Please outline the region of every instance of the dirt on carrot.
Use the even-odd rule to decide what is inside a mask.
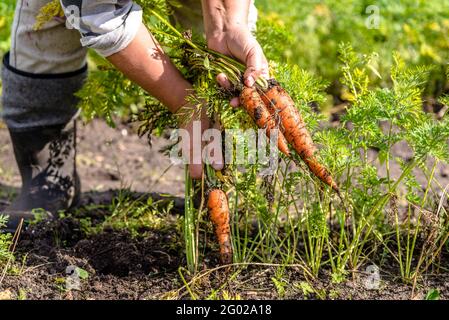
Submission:
[[[228,264],[232,263],[232,248],[230,234],[230,219],[228,202],[226,194],[222,190],[218,189],[214,189],[209,193],[208,198],[207,205],[209,213],[209,216],[214,226],[220,249],[221,262],[224,264]]]
[[[256,89],[248,87],[244,87],[240,95],[240,103],[251,117],[259,128],[265,129],[267,137],[270,137],[273,132],[273,130],[279,127],[271,114],[266,107],[262,99]],[[278,149],[287,156],[290,156],[290,152],[287,141],[282,133],[278,129]]]
[[[280,119],[281,124],[280,128],[286,139],[292,146],[313,174],[323,182],[331,187],[338,192],[338,187],[329,172],[315,157],[316,148],[302,116],[297,109],[293,100],[287,92],[273,79],[268,89],[261,94],[261,98],[271,115],[277,115]]]

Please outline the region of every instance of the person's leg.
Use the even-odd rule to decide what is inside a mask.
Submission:
[[[32,209],[41,208],[51,213],[67,208],[74,204],[79,194],[79,180],[76,173],[75,156],[76,126],[74,120],[77,113],[77,99],[74,95],[82,86],[87,74],[86,59],[86,50],[82,48],[79,39],[79,33],[75,30],[66,29],[64,21],[55,19],[45,25],[38,31],[33,30],[36,15],[41,7],[46,4],[48,0],[36,0],[32,1],[21,0],[17,2],[12,32],[11,51],[3,57],[2,80],[2,116],[9,130],[17,163],[22,179],[21,193],[5,211],[9,218],[8,229],[14,230],[21,218],[32,218]]]

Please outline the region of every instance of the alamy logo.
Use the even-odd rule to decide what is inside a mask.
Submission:
[[[365,13],[369,15],[365,21],[365,26],[369,29],[379,29],[380,27],[380,9],[378,6],[374,5],[370,5],[366,8]]]
[[[277,170],[278,166],[279,154],[277,146],[278,136],[278,130],[274,129],[270,130],[270,139],[267,138],[265,129],[260,129],[256,130],[252,129],[243,130],[239,129],[228,129],[223,131],[216,129],[208,129],[201,132],[201,121],[193,121],[193,128],[191,132],[184,129],[176,129],[171,132],[170,140],[174,145],[170,151],[169,157],[173,164],[177,165],[182,164],[232,164],[237,165],[239,169],[244,170],[245,166],[258,164],[259,174],[263,176],[272,174]]]
[[[366,289],[371,290],[378,290],[380,286],[380,280],[381,282],[380,274],[378,266],[377,266],[373,264],[368,266],[365,271],[366,277],[364,283]]]
[[[66,269],[66,277],[65,282],[66,290],[80,290],[81,286],[80,276],[78,267],[77,267],[73,265],[69,265]]]
[[[80,28],[80,10],[78,6],[74,5],[70,5],[65,8],[64,12],[66,17],[66,28],[69,29],[75,29],[79,30]]]

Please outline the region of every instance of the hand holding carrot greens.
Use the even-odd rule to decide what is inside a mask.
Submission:
[[[243,76],[245,85],[251,88],[260,76],[267,78],[269,77],[267,60],[260,45],[251,33],[251,27],[248,22],[250,3],[248,0],[240,1],[203,0],[203,11],[207,44],[210,49],[234,58],[245,64],[246,68]],[[224,72],[217,75],[217,80],[221,86],[228,89],[231,88],[231,84]],[[231,99],[231,105],[238,106],[238,98]]]
[[[172,112],[176,112],[179,108],[188,104],[187,96],[193,93],[191,84],[184,79],[157,42],[142,25],[134,40],[124,49],[108,57],[111,62],[129,78],[135,82],[168,107]],[[261,48],[251,33],[248,26],[248,18],[250,1],[211,0],[202,2],[206,36],[209,48],[225,55],[234,57],[245,63],[246,69],[244,76],[246,86],[252,86],[261,75],[266,77],[268,73],[267,63]],[[187,149],[190,153],[190,171],[192,178],[200,179],[202,174],[201,152],[195,156],[193,152],[194,145],[202,147],[201,135],[193,135],[193,120],[184,125],[193,139]],[[217,75],[217,79],[221,85],[229,89],[231,85],[225,74],[221,73]],[[206,117],[201,116],[201,133],[209,127],[209,122]],[[234,98],[231,102],[234,106],[238,106],[238,98]],[[216,169],[221,169],[223,164],[213,164]]]

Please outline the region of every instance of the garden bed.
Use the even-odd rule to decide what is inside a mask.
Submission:
[[[182,246],[176,234],[176,230],[154,231],[142,238],[134,239],[125,231],[109,230],[87,237],[80,229],[80,222],[72,217],[50,223],[38,223],[23,233],[18,247],[19,253],[18,264],[23,256],[24,263],[18,275],[7,275],[0,287],[0,292],[9,291],[13,300],[21,296],[30,299],[191,299],[178,273],[179,266],[185,264]],[[203,277],[201,272],[193,287],[196,296],[203,298],[208,297],[214,290],[218,290],[216,298],[270,299],[412,299],[412,287],[400,283],[394,276],[394,268],[387,263],[382,266],[381,281],[378,289],[368,289],[366,285],[367,277],[364,273],[358,273],[341,283],[332,283],[328,272],[324,270],[317,279],[307,278],[299,267],[286,267],[281,279],[277,279],[278,267],[266,265],[253,265],[238,273],[230,280],[226,277],[238,270],[218,270]],[[447,299],[449,295],[449,277],[440,275],[436,276],[429,275],[416,289],[413,298],[423,300],[430,290],[438,290],[441,299]],[[79,290],[65,290],[66,269],[70,266],[77,266],[88,272],[88,278],[82,281]],[[204,272],[218,265],[218,258],[215,252],[208,251],[202,266]],[[441,263],[447,265],[449,261],[446,257]],[[98,212],[93,216],[98,219]]]
[[[94,121],[79,130],[80,149],[79,170],[84,183],[81,206],[58,221],[35,223],[23,232],[19,240],[14,268],[7,274],[0,286],[0,294],[13,299],[21,298],[34,299],[167,299],[172,298],[191,299],[191,295],[186,288],[178,269],[186,264],[182,235],[176,222],[177,215],[182,215],[183,171],[179,168],[171,168],[166,175],[155,183],[154,172],[162,173],[170,162],[157,151],[164,143],[163,139],[154,141],[154,147],[149,149],[145,139],[138,139],[128,125],[120,125],[118,129],[109,129],[102,121]],[[366,286],[367,274],[363,273],[365,266],[341,283],[333,283],[330,271],[324,268],[316,279],[309,277],[299,266],[251,265],[242,268],[212,270],[219,265],[216,249],[207,244],[198,275],[193,280],[183,268],[181,273],[195,297],[266,299],[408,299],[412,297],[412,286],[403,284],[397,276],[397,266],[389,260],[381,261],[380,282],[378,289],[370,290]],[[168,192],[174,195],[174,206],[170,214],[162,216],[164,223],[156,228],[143,228],[137,236],[130,233],[126,228],[104,227],[92,233],[95,226],[99,226],[111,215],[110,204],[120,196],[123,179],[132,183],[128,200],[152,197],[158,200],[165,197],[149,191]],[[7,130],[0,128],[0,161],[3,172],[1,176],[1,207],[5,206],[17,191],[19,179],[13,160]],[[413,297],[419,299],[425,298],[429,291],[437,289],[441,299],[449,298],[449,276],[435,275],[430,269],[419,282]],[[66,290],[66,271],[68,266],[76,266],[86,271],[89,276],[81,281],[79,290]],[[448,179],[445,167],[440,167],[438,180],[444,183]],[[449,266],[449,257],[443,253],[440,265]],[[87,162],[89,158],[100,160],[102,164]],[[399,146],[397,152],[407,153]]]

